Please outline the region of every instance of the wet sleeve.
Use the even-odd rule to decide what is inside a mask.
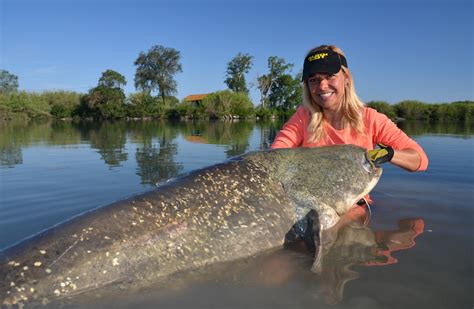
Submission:
[[[420,164],[417,171],[425,171],[428,166],[428,159],[423,149],[412,139],[408,136],[400,129],[385,115],[380,113],[376,113],[375,118],[376,116],[376,130],[374,136],[374,144],[381,143],[391,146],[394,149],[413,149],[419,154],[420,158]]]
[[[294,148],[300,146],[303,142],[305,126],[305,122],[304,119],[306,112],[304,108],[300,106],[295,113],[283,126],[275,138],[270,148]]]

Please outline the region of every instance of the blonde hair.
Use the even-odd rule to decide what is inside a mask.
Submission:
[[[341,69],[345,76],[347,81],[344,87],[344,95],[342,103],[340,107],[342,111],[342,117],[341,121],[344,129],[351,128],[357,132],[357,133],[364,134],[364,123],[362,117],[362,112],[364,104],[358,97],[355,91],[353,79],[349,69],[345,66],[341,66]],[[309,89],[307,79],[303,83],[303,106],[310,112],[310,121],[307,129],[309,133],[309,142],[312,143],[318,142],[323,136],[323,112],[321,108],[312,98]],[[308,52],[307,56],[315,51],[329,49],[341,55],[345,56],[342,50],[333,45],[321,45]]]

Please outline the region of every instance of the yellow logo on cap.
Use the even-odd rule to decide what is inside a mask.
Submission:
[[[312,56],[308,57],[308,61],[313,61],[321,59],[323,59],[328,56],[328,53],[318,53],[320,54],[316,54]]]

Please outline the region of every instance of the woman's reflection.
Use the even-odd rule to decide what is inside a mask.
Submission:
[[[359,277],[358,273],[350,269],[353,266],[381,266],[393,264],[399,261],[391,255],[395,251],[407,249],[415,246],[415,238],[424,231],[424,220],[419,218],[412,218],[399,220],[397,229],[384,231],[374,231],[365,224],[368,215],[363,207],[358,207],[346,214],[336,228],[334,241],[330,244],[325,244],[319,251],[314,253],[318,246],[317,232],[313,231],[311,241],[315,242],[316,246],[312,245],[307,239],[291,239],[291,235],[287,239],[286,248],[290,251],[304,252],[309,258],[313,253],[321,263],[318,273],[320,274],[320,282],[325,300],[328,304],[336,304],[343,300],[344,284]],[[293,268],[297,273],[294,263],[290,256],[278,255],[269,255],[265,262],[261,263],[260,282],[265,285],[270,284],[280,285],[291,278]]]

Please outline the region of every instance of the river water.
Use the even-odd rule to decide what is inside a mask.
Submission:
[[[430,160],[429,170],[424,173],[409,173],[392,166],[385,167],[383,176],[371,195],[374,200],[370,225],[349,227],[343,234],[346,239],[364,239],[365,235],[374,235],[378,246],[369,248],[362,241],[351,244],[349,248],[343,238],[331,253],[325,272],[319,276],[311,272],[312,255],[301,248],[279,249],[246,260],[215,266],[171,278],[168,283],[151,287],[137,294],[99,300],[96,307],[212,308],[473,308],[473,262],[474,139],[472,126],[440,125],[433,126],[417,123],[400,123],[401,127],[424,148]],[[5,123],[0,125],[0,250],[49,227],[83,212],[150,189],[172,177],[219,162],[248,151],[268,148],[282,123],[226,122],[183,122],[177,123],[150,121],[146,122],[80,122]]]

